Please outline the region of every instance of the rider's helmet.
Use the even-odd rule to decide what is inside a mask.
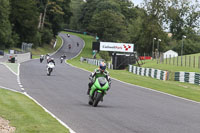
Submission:
[[[106,68],[106,63],[102,62],[101,62],[99,67],[101,72],[104,72]]]

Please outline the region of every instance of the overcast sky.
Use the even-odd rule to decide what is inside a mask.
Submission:
[[[134,4],[135,5],[140,5],[140,2],[141,4],[143,0],[131,0]]]
[[[142,0],[130,0],[135,4],[133,5],[138,5],[138,6],[144,1]],[[194,4],[196,0],[189,0],[192,1]],[[198,0],[198,3],[200,3],[200,0]]]

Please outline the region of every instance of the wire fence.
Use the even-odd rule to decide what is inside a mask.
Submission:
[[[196,68],[200,68],[200,55],[187,55],[174,57],[170,55],[169,54],[167,58],[164,58],[163,54],[161,54],[159,58],[156,58],[157,64],[167,64],[177,66],[189,67]]]

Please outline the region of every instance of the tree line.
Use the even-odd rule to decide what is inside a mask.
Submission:
[[[189,0],[143,0],[143,4],[139,7],[134,5],[130,0],[87,0],[84,2],[81,0],[73,0],[71,4],[73,8],[73,15],[70,21],[69,28],[85,31],[95,34],[99,37],[101,41],[122,42],[135,43],[135,50],[140,53],[150,53],[154,50],[158,48],[158,52],[163,52],[169,49],[172,49],[176,51],[180,54],[182,45],[183,43],[183,54],[187,54],[196,53],[200,52],[200,36],[199,27],[200,7],[199,2],[192,2]],[[152,47],[154,42],[154,48]]]
[[[174,50],[180,54],[183,45],[183,54],[199,53],[200,49],[200,29],[199,31],[200,23],[199,24],[200,17],[200,7],[199,2],[192,2],[189,0],[143,0],[142,6],[136,6],[129,0],[60,0],[0,0],[0,49],[5,49],[11,47],[21,47],[21,42],[33,43],[35,47],[50,43],[53,38],[62,30],[65,28],[71,28],[69,29],[84,31],[92,33],[98,36],[101,41],[132,43],[135,44],[135,50],[140,53],[150,53],[157,48],[160,53],[170,49]]]
[[[34,43],[33,47],[41,46],[45,44],[49,44],[51,41],[58,33],[61,30],[69,23],[70,17],[72,14],[70,10],[70,0],[0,0],[0,49],[4,49],[12,47],[21,47],[22,42],[30,43]]]

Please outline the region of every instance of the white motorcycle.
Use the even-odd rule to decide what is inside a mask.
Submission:
[[[52,72],[54,67],[55,67],[54,63],[51,62],[47,64],[47,75],[50,76]]]
[[[63,62],[64,58],[62,56],[60,59],[61,64]]]

